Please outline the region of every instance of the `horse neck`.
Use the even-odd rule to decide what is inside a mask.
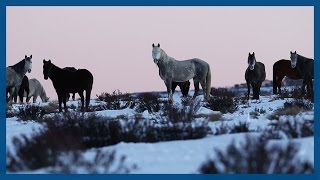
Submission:
[[[8,66],[15,70],[18,74],[22,75],[26,74],[26,71],[24,67],[25,66],[25,62],[26,61],[22,60],[21,61],[15,64],[16,65]]]
[[[45,101],[47,97],[46,93],[43,87],[41,85],[41,90],[39,96],[40,94],[40,98],[43,100],[41,101]]]
[[[158,67],[161,68],[165,67],[166,65],[166,64],[170,61],[168,60],[172,58],[166,54],[164,50],[161,49],[161,54],[160,61],[158,63]]]
[[[52,65],[51,72],[49,76],[50,79],[54,80],[59,76],[59,72],[60,74],[63,70],[57,66],[53,64]]]

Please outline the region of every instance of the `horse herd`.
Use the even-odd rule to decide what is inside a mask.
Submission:
[[[195,91],[193,97],[199,96],[199,83],[203,90],[205,100],[210,99],[211,83],[211,73],[210,66],[206,61],[196,58],[185,60],[177,60],[167,54],[164,50],[160,48],[159,42],[157,45],[152,44],[152,52],[153,62],[159,67],[159,76],[164,82],[167,88],[168,100],[171,104],[173,101],[173,96],[176,86],[180,87],[183,96],[187,96],[190,86],[189,80],[193,79]],[[62,112],[62,104],[63,102],[65,111],[67,111],[66,101],[70,98],[69,94],[73,92],[73,100],[75,93],[78,93],[81,99],[81,111],[88,110],[93,82],[93,75],[86,69],[76,69],[72,67],[61,68],[55,65],[50,60],[46,61],[44,58],[43,63],[43,75],[45,80],[51,79],[58,97],[59,107],[59,111]],[[49,98],[47,97],[44,89],[37,79],[27,79],[26,72],[30,73],[32,68],[32,54],[29,58],[28,56],[16,64],[6,68],[6,90],[7,102],[12,103],[13,99],[16,103],[18,94],[21,103],[23,101],[23,97],[27,97],[25,102],[28,102],[32,96],[34,103],[39,95],[43,102],[47,102]],[[313,100],[314,60],[299,55],[295,52],[290,52],[290,60],[281,59],[273,64],[273,93],[277,94],[281,93],[281,82],[285,76],[291,79],[303,79],[302,93],[305,93],[305,88],[307,85],[307,95]],[[248,90],[247,97],[249,101],[250,90],[252,87],[253,95],[253,99],[259,99],[261,85],[266,77],[265,67],[263,63],[257,61],[254,53],[249,53],[248,60],[248,66],[245,72],[245,78]],[[86,91],[86,96],[84,101],[84,91]]]

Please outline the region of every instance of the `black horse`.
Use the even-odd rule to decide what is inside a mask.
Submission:
[[[307,58],[296,53],[296,52],[297,51],[293,52],[290,51],[291,66],[292,68],[296,68],[300,74],[303,80],[303,84],[307,86],[307,94],[309,98],[313,101],[313,88],[314,70],[314,60],[309,58]],[[302,90],[302,93],[304,93],[304,87]]]
[[[246,81],[248,90],[248,101],[249,99],[250,89],[250,85],[252,86],[253,94],[253,99],[259,99],[260,89],[262,83],[265,79],[266,78],[265,67],[263,63],[259,62],[257,62],[255,56],[254,51],[251,55],[249,51],[248,62],[248,68],[246,69],[245,76]]]
[[[66,67],[62,69],[67,70],[68,70],[72,72],[78,71],[77,70],[77,69],[73,67]],[[72,98],[74,102],[75,99],[75,93],[72,93]],[[71,99],[70,98],[70,94],[68,92],[67,96],[67,100]]]
[[[66,100],[67,94],[70,93],[78,93],[81,99],[82,106],[81,107],[81,111],[85,111],[84,106],[84,97],[83,92],[86,91],[86,98],[85,96],[86,104],[86,110],[88,110],[90,99],[93,82],[93,77],[91,73],[86,69],[79,69],[74,72],[67,70],[62,69],[51,63],[51,60],[47,61],[43,59],[43,72],[44,78],[46,81],[49,77],[50,78],[57,93],[59,104],[59,111],[62,112],[62,108],[61,104],[63,100],[65,112],[66,110],[67,112]]]
[[[281,85],[282,81],[285,76],[291,79],[297,80],[302,78],[297,68],[291,68],[291,64],[290,60],[289,60],[282,59],[274,63],[273,68],[273,93],[276,94],[281,94]],[[304,89],[304,85],[303,84],[302,89]]]
[[[29,87],[29,80],[27,76],[25,75],[23,78],[21,85],[17,88],[15,88],[14,95],[14,102],[17,103],[17,96],[19,96],[20,103],[23,103],[24,92],[28,93],[26,95],[26,101],[27,103],[27,98],[29,95],[30,90]]]
[[[184,81],[186,82],[172,82],[172,93],[176,92],[175,91],[175,89],[178,85],[180,88],[181,92],[183,96],[183,97],[187,97],[188,95],[188,94],[190,87],[190,82],[188,81]]]

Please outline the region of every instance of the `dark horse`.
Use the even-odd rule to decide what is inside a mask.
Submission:
[[[188,94],[190,87],[190,81],[187,81],[183,82],[172,82],[172,93],[176,92],[175,91],[175,89],[178,85],[180,88],[181,92],[183,96],[183,97],[187,97],[188,95]]]
[[[25,75],[23,78],[21,85],[20,84],[19,88],[16,88],[14,92],[14,101],[16,104],[17,100],[17,96],[19,96],[20,103],[24,102],[23,101],[24,93],[26,90],[26,95],[28,96],[25,96],[28,97],[30,91],[29,86],[29,80],[27,76]],[[27,102],[27,98],[26,98],[26,102]]]
[[[250,85],[252,86],[253,94],[253,99],[259,99],[260,89],[262,83],[265,79],[266,78],[265,67],[263,63],[259,62],[257,62],[255,56],[254,51],[251,55],[249,51],[248,62],[248,68],[246,69],[245,76],[246,81],[248,90],[248,101],[249,99],[250,89]]]
[[[78,71],[77,70],[77,69],[73,67],[66,67],[62,69],[67,70],[68,70],[72,72]],[[75,99],[75,93],[73,93],[72,98],[74,102]],[[67,100],[69,100],[70,96],[69,92],[67,95]]]
[[[290,60],[288,60],[282,59],[274,63],[273,68],[273,93],[276,94],[281,94],[281,85],[282,81],[285,76],[291,79],[297,80],[302,78],[297,68],[293,68],[292,69]],[[302,86],[302,89],[304,89],[304,86]]]
[[[49,77],[51,79],[54,87],[57,93],[59,104],[59,111],[62,112],[62,108],[61,104],[63,100],[65,112],[66,110],[67,112],[66,100],[67,94],[70,93],[78,93],[81,99],[82,107],[81,105],[81,110],[84,111],[84,97],[83,92],[86,91],[86,110],[88,110],[90,99],[93,82],[93,77],[91,73],[87,70],[85,69],[78,69],[77,71],[73,72],[66,70],[62,69],[51,63],[51,60],[47,61],[43,59],[43,72],[44,78],[46,81]]]
[[[312,81],[314,78],[314,60],[309,58],[304,57],[296,53],[296,52],[297,51],[293,52],[290,51],[291,66],[292,68],[296,68],[300,74],[303,80],[303,84],[307,86],[307,94],[310,99],[313,100],[313,81]],[[302,93],[304,93],[304,88],[302,88]]]

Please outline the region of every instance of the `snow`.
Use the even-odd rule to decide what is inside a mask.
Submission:
[[[223,150],[233,141],[237,143],[244,141],[244,137],[249,134],[255,136],[257,132],[243,133],[219,135],[217,136],[211,134],[202,139],[173,141],[152,143],[126,143],[122,142],[112,146],[99,148],[100,150],[109,152],[115,150],[118,157],[125,155],[127,164],[137,165],[137,168],[130,173],[154,174],[175,174],[196,173],[202,163],[209,159],[214,157],[214,153],[213,149],[218,149]],[[268,119],[269,115],[279,108],[283,107],[283,104],[288,100],[275,99],[274,95],[268,96],[261,96],[260,100],[250,100],[249,103],[240,105],[236,112],[223,114],[221,120],[213,122],[209,122],[209,126],[213,132],[222,124],[229,126],[235,125],[241,122],[248,123],[250,131],[260,131],[268,128],[273,121]],[[14,147],[11,140],[24,134],[28,136],[44,127],[43,125],[34,121],[20,121],[15,117],[6,119],[6,143],[7,149],[14,152]],[[291,141],[299,145],[299,151],[296,158],[314,163],[314,137],[292,139],[270,140],[271,143],[283,145]],[[105,110],[95,112],[97,116],[101,116],[115,118],[119,116],[132,117],[137,113],[134,109],[127,108],[120,110]],[[303,121],[314,121],[314,111],[300,112],[297,116],[289,118],[297,119]],[[203,115],[222,114],[219,112],[210,110],[204,107],[200,107],[196,113],[198,115]],[[147,119],[153,119],[157,118],[158,114],[152,113],[145,111],[140,115]],[[173,95],[175,105],[181,106],[181,93],[178,92]],[[83,152],[88,158],[92,157],[97,148],[93,148]],[[89,104],[95,106],[106,104],[103,102],[91,100]],[[69,101],[67,104],[68,107],[73,106],[77,107],[80,101]],[[13,111],[17,111],[24,105],[15,105],[12,107]],[[46,170],[36,170],[28,173],[46,173]],[[250,114],[258,110],[262,110],[264,112],[256,112],[256,117]],[[36,105],[47,106],[49,103],[36,103]],[[196,100],[202,100],[204,96],[199,96]],[[280,117],[280,122],[283,118],[288,119],[288,117]],[[163,95],[164,99],[167,96]]]
[[[18,118],[15,117],[11,118],[7,118],[6,121],[6,145],[8,150],[15,153],[13,143],[12,141],[14,137],[21,137],[21,135],[26,135],[28,138],[33,133],[40,130],[42,127],[43,129],[43,125],[34,121],[25,121],[23,122],[18,120]]]

